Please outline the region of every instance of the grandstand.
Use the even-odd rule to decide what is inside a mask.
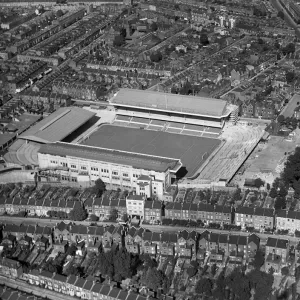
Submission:
[[[168,124],[163,124],[162,127],[170,128],[170,131],[179,131],[177,128],[179,122],[185,125],[199,125],[200,127],[195,130],[191,129],[191,131],[199,131],[205,133],[205,131],[212,132],[217,129],[222,129],[227,121],[232,123],[236,123],[238,114],[238,107],[230,104],[223,100],[211,98],[199,97],[157,92],[146,90],[122,89],[110,100],[110,104],[113,105],[117,113],[116,124],[128,126],[136,126],[135,124],[141,124],[145,127],[150,126],[144,129],[157,129],[155,124],[156,120],[168,122]],[[182,128],[188,132],[182,132],[189,134],[190,128]],[[201,126],[205,127],[204,131]]]
[[[91,119],[94,115],[96,114],[87,110],[75,107],[64,107],[59,109],[38,123],[22,134],[19,138],[26,140],[44,144],[45,143],[50,143],[54,142],[61,141],[72,133]]]
[[[64,140],[77,130],[82,127],[90,120],[94,117],[95,113],[82,109],[74,107],[70,108],[67,107],[59,109],[30,128],[22,134],[19,137],[8,149],[8,152],[3,156],[8,165],[29,166],[38,166],[38,152],[42,144],[50,143]]]
[[[169,121],[171,122],[155,119],[150,119],[139,117],[133,117],[121,115],[117,115],[114,121],[113,125],[118,125],[123,127],[127,127],[140,128],[149,130],[162,131],[181,134],[206,137],[217,138],[221,132],[221,128],[217,128],[206,126],[190,124],[186,124],[177,122]]]

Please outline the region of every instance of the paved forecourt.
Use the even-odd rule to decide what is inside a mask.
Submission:
[[[186,176],[193,176],[202,164],[207,160],[210,155],[220,144],[222,140],[211,138],[199,137],[181,134],[177,134],[161,131],[155,131],[109,125],[102,125],[99,129],[90,135],[82,144],[90,146],[130,152],[162,157],[180,159],[185,169],[186,167]]]

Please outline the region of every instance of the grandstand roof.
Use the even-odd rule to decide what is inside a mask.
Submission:
[[[50,143],[60,141],[66,137],[73,132],[90,119],[96,114],[87,110],[75,107],[65,107],[59,109],[29,129],[20,136],[20,138],[37,142],[44,143]]]
[[[223,100],[211,98],[190,96],[158,92],[146,90],[124,89],[120,89],[120,91],[110,100],[111,104],[133,107],[142,107],[154,110],[160,110],[164,111],[188,113],[189,114],[220,118],[226,114],[226,106],[227,102]]]
[[[220,140],[216,139],[179,134],[175,134],[162,131],[156,131],[110,125],[102,125],[99,129],[90,135],[83,143],[86,145],[108,149],[112,149],[145,155],[164,157],[174,159],[180,159],[184,168],[186,169],[186,176],[193,176],[213,151],[221,142]]]
[[[65,143],[61,142],[55,143],[42,145],[38,153],[47,154],[61,156],[66,157],[66,156],[99,161],[108,162],[116,164],[131,166],[134,168],[151,170],[159,172],[164,172],[170,169],[176,171],[181,167],[180,159],[173,159],[158,157],[150,156],[134,153],[124,152],[115,150],[99,148],[81,145]]]

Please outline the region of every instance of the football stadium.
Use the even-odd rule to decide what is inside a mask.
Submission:
[[[92,126],[85,126],[95,117],[94,113],[85,109],[75,108],[62,108],[35,125],[26,132],[20,136],[9,155],[21,162],[26,161],[39,166],[40,176],[47,180],[71,181],[86,184],[91,184],[99,177],[112,188],[135,189],[141,187],[139,180],[149,178],[154,186],[163,193],[167,187],[175,181],[182,186],[196,187],[207,183],[223,185],[228,183],[260,140],[264,132],[263,127],[242,125],[236,126],[238,119],[238,107],[219,99],[179,95],[158,92],[128,89],[122,89],[109,100],[109,109],[114,112],[114,119],[108,123],[97,122]]]

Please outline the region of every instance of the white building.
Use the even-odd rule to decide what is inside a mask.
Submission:
[[[144,219],[144,212],[145,196],[139,195],[129,195],[126,199],[126,204],[127,212],[128,216],[132,217],[137,216],[141,219]]]
[[[149,176],[143,175],[142,175],[137,179],[136,192],[139,196],[140,195],[144,196],[148,198],[158,198],[159,200],[163,200],[164,190],[164,186],[163,181],[155,179]]]
[[[290,233],[294,233],[296,229],[297,230],[300,230],[300,213],[299,211],[279,210],[276,216],[276,226],[277,230],[289,230]]]
[[[57,179],[55,180],[78,182],[77,184],[92,183],[100,177],[111,189],[118,188],[136,191],[147,197],[154,195],[160,200],[163,198],[164,191],[171,184],[171,180],[182,165],[181,161],[178,159],[159,157],[129,152],[99,148],[95,147],[60,142],[56,143],[42,145],[38,153],[38,158],[39,166],[45,177],[52,177]]]

